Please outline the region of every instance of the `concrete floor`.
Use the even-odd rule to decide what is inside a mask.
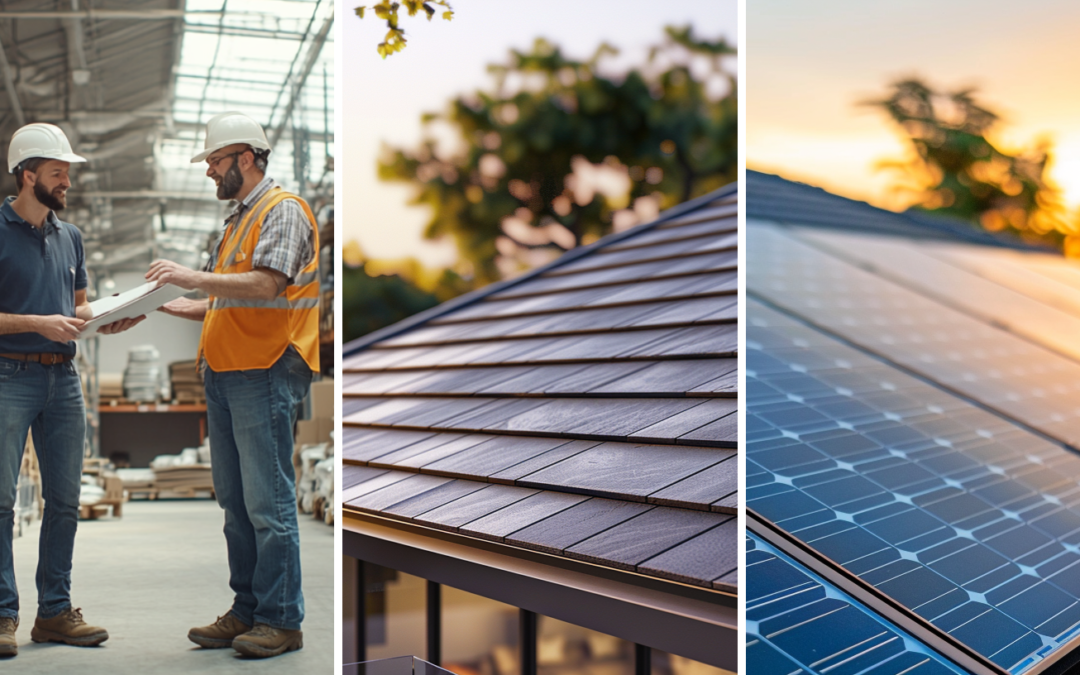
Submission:
[[[15,568],[20,592],[21,624],[17,632],[20,653],[12,659],[0,659],[0,671],[7,673],[79,673],[83,675],[135,673],[177,674],[200,673],[226,674],[237,673],[332,673],[334,660],[334,575],[333,528],[304,515],[299,518],[306,613],[303,649],[269,659],[244,659],[231,649],[203,650],[186,639],[189,627],[211,623],[231,606],[222,512],[212,499],[158,501],[133,501],[124,505],[122,518],[80,522],[76,538],[73,568],[72,599],[89,623],[107,628],[111,638],[97,648],[81,648],[57,644],[34,644],[29,637],[36,610],[35,575],[39,524],[35,523],[14,541]]]

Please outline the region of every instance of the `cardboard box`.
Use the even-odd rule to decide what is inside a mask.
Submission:
[[[297,422],[295,442],[297,446],[313,443],[321,442],[319,420],[301,420]]]
[[[335,409],[334,380],[330,378],[326,378],[316,382],[312,383],[310,391],[312,416],[313,419],[328,419],[333,418]]]
[[[333,416],[329,418],[318,418],[317,420],[319,427],[318,433],[320,442],[324,441],[328,441],[331,439],[331,435],[334,430],[334,421]]]

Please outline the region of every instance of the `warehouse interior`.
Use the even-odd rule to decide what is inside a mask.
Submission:
[[[138,287],[153,259],[166,259],[200,269],[215,244],[231,206],[217,199],[204,164],[189,161],[203,147],[205,122],[218,113],[239,110],[262,124],[272,148],[267,174],[309,203],[320,226],[321,336],[323,373],[333,372],[333,255],[334,3],[330,0],[63,0],[47,3],[26,1],[4,2],[0,14],[0,143],[6,156],[8,138],[22,125],[44,121],[61,127],[86,163],[73,166],[67,208],[60,217],[78,226],[83,235],[91,301]],[[81,521],[73,566],[73,602],[84,609],[87,619],[110,630],[112,639],[90,653],[68,646],[31,644],[29,634],[35,603],[34,570],[42,502],[36,461],[29,441],[19,480],[14,553],[24,616],[18,634],[20,672],[54,672],[67,663],[84,672],[228,672],[250,668],[230,650],[199,650],[185,638],[188,627],[212,623],[231,603],[221,511],[214,502],[206,436],[206,404],[194,363],[201,324],[156,312],[128,332],[79,340],[77,359],[88,409]],[[260,664],[260,672],[311,672],[333,663],[333,562],[332,493],[333,382],[327,374],[314,383],[297,426],[297,472],[307,614],[304,650]],[[14,177],[2,175],[2,194],[15,195]]]

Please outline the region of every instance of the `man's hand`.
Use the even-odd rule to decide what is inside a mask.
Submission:
[[[57,342],[67,342],[78,338],[81,328],[86,322],[81,319],[60,315],[36,316],[36,322],[35,332],[50,340]]]
[[[148,272],[145,277],[148,281],[156,282],[160,285],[168,283],[187,290],[195,290],[198,286],[202,273],[171,261],[165,260],[157,260],[152,263]]]
[[[138,317],[127,319],[122,319],[115,322],[98,327],[99,334],[114,334],[123,332],[131,328],[146,319],[145,314]]]
[[[200,321],[204,318],[208,308],[208,302],[206,299],[196,300],[184,297],[180,297],[161,306],[158,310],[169,315],[187,319]]]

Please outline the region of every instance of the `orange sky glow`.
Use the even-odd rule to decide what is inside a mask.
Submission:
[[[978,100],[1003,118],[990,139],[1005,151],[1047,138],[1053,146],[1048,178],[1058,188],[1071,220],[1080,212],[1080,87],[1075,86],[1074,73],[1080,50],[1072,29],[1080,18],[1080,5],[1059,0],[1038,0],[1025,4],[1023,12],[1000,0],[910,0],[904,3],[866,3],[859,0],[825,0],[815,3],[794,3],[781,0],[757,0],[747,4],[747,167],[814,184],[885,208],[900,209],[908,204],[890,188],[896,177],[875,167],[883,160],[904,158],[904,141],[883,112],[859,105],[860,101],[883,96],[890,81],[915,74],[937,88],[978,87]]]

